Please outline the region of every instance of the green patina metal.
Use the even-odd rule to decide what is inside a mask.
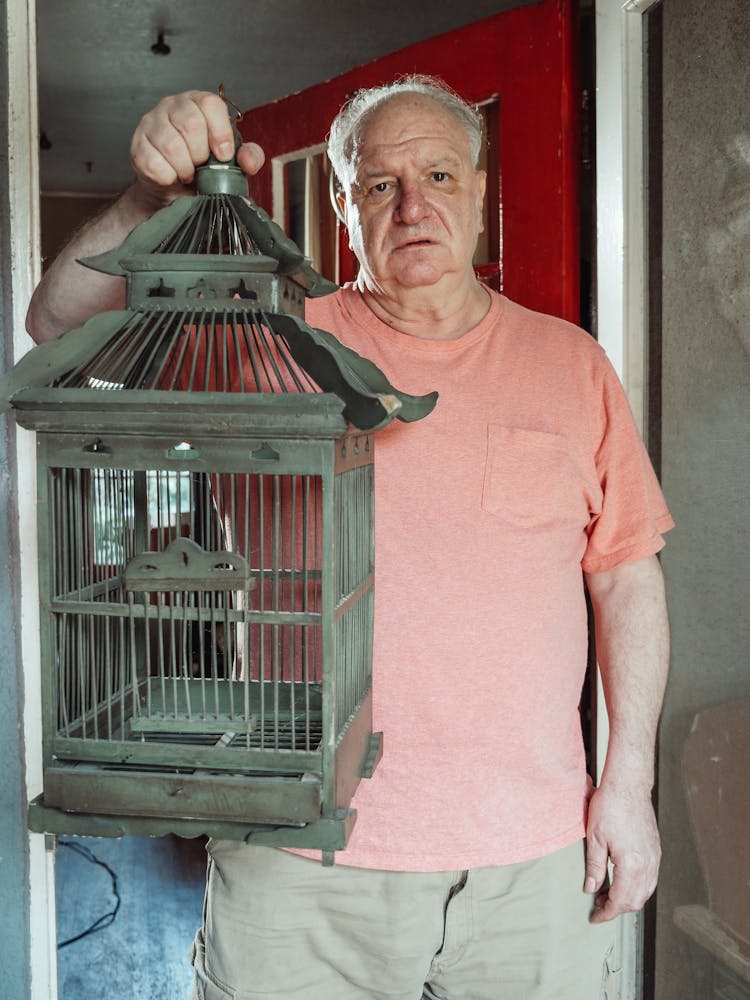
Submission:
[[[103,313],[56,341],[33,349],[0,383],[0,404],[38,434],[39,554],[43,684],[44,793],[29,809],[32,830],[82,835],[207,834],[268,844],[321,848],[327,861],[344,847],[356,815],[349,805],[360,778],[371,775],[381,753],[381,736],[372,732],[371,660],[373,616],[374,432],[391,420],[419,420],[435,406],[436,394],[417,398],[397,391],[375,365],[304,321],[304,298],[333,290],[282,231],[245,196],[245,180],[236,165],[211,162],[198,171],[198,195],[180,198],[131,233],[121,247],[83,263],[126,281],[126,309]]]

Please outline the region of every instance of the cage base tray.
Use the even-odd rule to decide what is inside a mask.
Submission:
[[[332,860],[333,852],[344,850],[356,819],[356,809],[339,809],[331,816],[298,826],[282,826],[171,817],[166,819],[149,817],[74,813],[45,805],[42,795],[30,802],[28,813],[28,825],[32,832],[58,835],[109,838],[120,838],[124,836],[159,836],[175,835],[190,839],[203,836],[269,846],[320,850]]]

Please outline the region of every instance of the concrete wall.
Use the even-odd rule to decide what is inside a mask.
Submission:
[[[0,996],[22,1000],[30,995],[29,961],[30,947],[28,886],[29,882],[29,855],[26,831],[23,750],[21,726],[22,680],[16,628],[16,582],[18,578],[17,523],[13,485],[14,451],[14,425],[6,416],[0,415],[0,597],[0,897],[3,917],[0,939]],[[10,235],[8,189],[8,95],[7,28],[4,3],[0,3],[0,259],[3,273],[2,300],[0,304],[0,372],[9,367],[12,350],[12,289],[10,283]]]
[[[695,713],[707,706],[750,695],[748,612],[750,606],[748,504],[750,489],[749,349],[750,345],[750,7],[746,0],[664,0],[663,414],[662,482],[678,526],[668,539],[664,557],[673,634],[672,667],[660,738],[659,813],[665,852],[658,899],[656,997],[660,1000],[712,997],[707,959],[672,923],[674,906],[706,901],[690,830],[680,771],[681,750]],[[750,850],[748,840],[736,849]]]

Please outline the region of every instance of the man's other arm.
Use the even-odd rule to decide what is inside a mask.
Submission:
[[[662,572],[655,555],[602,572],[585,575],[594,610],[597,658],[600,666],[610,728],[606,760],[601,780],[590,802],[587,829],[587,858],[585,891],[597,893],[592,921],[601,922],[641,908],[655,890],[661,853],[659,836],[651,798],[653,784],[656,734],[666,681],[669,656],[669,630]],[[607,861],[613,863],[612,885],[607,884]]]
[[[141,206],[138,187],[134,184],[110,206],[78,231],[51,264],[33,294],[26,317],[26,329],[37,343],[54,340],[64,332],[78,326],[97,312],[125,307],[125,283],[122,278],[100,273],[80,264],[77,259],[102,253],[118,245],[137,224],[146,220],[152,214]]]

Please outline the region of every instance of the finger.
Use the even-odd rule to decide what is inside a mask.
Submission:
[[[216,94],[205,92],[191,92],[190,96],[202,115],[205,132],[198,129],[200,140],[206,139],[210,151],[220,160],[225,161],[231,159],[235,152],[235,139],[229,112],[227,105],[223,99]],[[207,152],[202,160],[194,159],[195,164],[204,162],[208,157]],[[189,138],[186,134],[186,140],[190,146]],[[188,124],[192,126],[192,118]]]
[[[656,875],[654,866],[637,864],[628,870],[615,866],[611,885],[597,896],[593,913],[591,918],[593,922],[602,922],[613,919],[621,914],[640,911],[653,893],[656,885]]]
[[[211,151],[221,160],[230,159],[234,152],[234,138],[226,103],[217,95],[201,91],[191,91],[182,94],[166,97],[150,112],[144,116],[134,134],[130,156],[137,172],[142,173],[141,160],[149,155],[149,145],[159,152],[182,184],[192,182],[195,166],[206,162]],[[163,176],[163,171],[157,171],[157,176]]]
[[[613,891],[613,885],[606,890],[598,894],[594,902],[594,907],[590,919],[592,923],[602,923],[612,920],[625,913],[636,912],[642,908],[635,900],[627,897],[622,897]]]
[[[584,892],[593,893],[601,889],[608,875],[608,851],[606,845],[600,842],[594,836],[588,835],[586,842],[586,864],[585,869]]]
[[[251,176],[259,172],[265,162],[265,154],[262,148],[256,143],[252,142],[242,144],[237,151],[237,162],[244,173]]]
[[[590,923],[603,923],[614,919],[620,912],[610,898],[608,891],[600,894],[595,898],[594,905],[590,918]]]
[[[177,183],[178,177],[174,167],[146,136],[142,134],[136,147],[135,142],[131,155],[131,162],[135,171],[140,178],[154,185],[166,187]]]
[[[217,98],[222,107],[218,127],[215,121],[217,114],[213,100],[214,95],[191,92],[165,100],[160,107],[161,115],[156,118],[154,134],[149,136],[157,147],[162,150],[183,181],[193,177],[195,166],[206,162],[211,151],[210,142],[210,130],[212,126],[208,116],[213,114],[215,130],[223,125],[225,131],[220,141],[231,140],[231,130],[226,109],[221,100]]]
[[[591,922],[596,923],[606,922],[613,919],[621,914],[630,910],[627,900],[627,894],[624,888],[622,876],[618,879],[616,870],[611,883],[607,882],[602,889],[596,896],[594,902],[594,908],[591,915]]]
[[[192,180],[196,162],[204,162],[208,155],[208,147],[204,124],[204,137],[202,145],[194,136],[192,141],[195,154],[190,149],[183,133],[173,122],[168,108],[163,103],[143,117],[134,134],[131,146],[131,161],[137,174],[155,183],[170,184],[176,179],[185,184]],[[180,120],[180,113],[172,111],[176,116]],[[185,115],[183,111],[183,129]]]

